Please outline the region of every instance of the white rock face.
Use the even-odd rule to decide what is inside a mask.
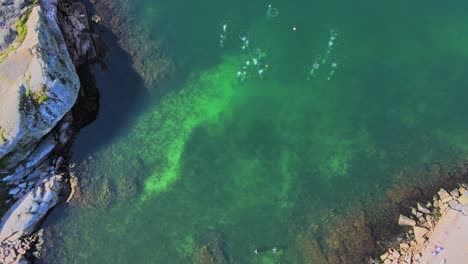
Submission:
[[[56,175],[45,179],[15,203],[15,205],[11,208],[8,211],[2,219],[0,226],[0,243],[6,240],[13,242],[20,238],[31,234],[50,209],[55,206],[58,201],[58,196],[62,188],[63,184],[62,176]]]
[[[11,168],[19,162],[25,159],[35,148],[40,140],[53,129],[59,120],[69,111],[76,101],[79,89],[79,80],[74,67],[70,59],[63,37],[56,20],[56,7],[53,2],[44,0],[32,8],[27,24],[27,33],[24,40],[15,51],[11,52],[4,62],[0,63],[0,166]]]

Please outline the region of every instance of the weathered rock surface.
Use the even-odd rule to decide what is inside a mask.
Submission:
[[[421,212],[421,213],[428,214],[430,213],[430,210],[423,206],[419,203],[417,203],[417,210]]]
[[[415,226],[413,228],[414,235],[415,237],[415,241],[419,244],[420,244],[424,241],[424,237],[429,231],[429,230],[423,227]]]
[[[24,159],[37,147],[39,140],[49,133],[74,104],[79,90],[79,80],[72,62],[69,56],[65,42],[57,23],[56,12],[56,0],[44,0],[29,9],[30,13],[26,24],[27,32],[23,41],[16,40],[11,42],[15,34],[11,34],[7,37],[10,42],[4,42],[3,47],[8,43],[15,46],[2,63],[0,59],[0,169],[11,168]],[[30,2],[18,0],[7,6],[0,6],[0,14],[7,12],[17,4],[27,10]],[[11,16],[8,21],[3,23],[4,30],[14,31],[16,27],[10,22],[24,15],[25,11]],[[6,1],[10,3],[14,1]]]
[[[45,179],[25,195],[11,207],[2,219],[0,226],[0,242],[14,242],[21,238],[32,234],[35,230],[42,219],[47,213],[49,209],[55,206],[58,201],[58,197],[63,185],[63,180],[61,175],[56,175]]]
[[[33,0],[7,0],[2,2],[0,8],[0,51],[4,50],[11,45],[18,36],[17,31],[13,30],[14,24],[17,21],[26,13],[28,6],[32,4]]]
[[[43,241],[41,231],[36,231],[46,215],[56,204],[67,180],[67,164],[62,156],[73,133],[73,117],[70,110],[76,101],[80,87],[75,67],[86,62],[95,62],[97,54],[85,7],[74,0],[3,0],[0,6],[0,175],[8,190],[4,192],[12,196],[6,204],[13,204],[0,221],[0,263],[29,263],[28,258],[34,256],[39,257]],[[59,170],[66,173],[57,175]]]
[[[400,214],[398,222],[398,225],[403,226],[414,226],[416,225],[416,221],[410,218]]]

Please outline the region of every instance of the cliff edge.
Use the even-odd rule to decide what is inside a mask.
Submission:
[[[10,17],[2,17],[3,30],[8,32],[1,41],[0,45],[3,49],[0,56],[0,170],[9,171],[22,162],[37,148],[40,139],[50,132],[72,107],[76,100],[79,91],[80,83],[74,66],[69,56],[65,42],[57,22],[57,14],[56,1],[29,2],[25,0],[7,2],[6,6],[0,7],[1,12],[5,13],[10,12]],[[28,164],[23,164],[26,170]]]
[[[42,243],[42,230],[37,231],[44,218],[65,194],[68,183],[68,172],[65,160],[61,155],[66,154],[65,147],[71,139],[73,118],[70,111],[75,104],[80,90],[80,81],[75,67],[93,59],[97,55],[89,27],[85,4],[73,0],[65,1],[49,0],[4,0],[0,6],[0,179],[0,203],[6,195],[10,198],[6,202],[9,208],[0,221],[0,263],[29,263],[28,259],[39,256]]]

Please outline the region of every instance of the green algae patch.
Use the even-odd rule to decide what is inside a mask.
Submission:
[[[144,197],[155,193],[164,192],[170,188],[180,175],[180,164],[185,145],[194,129],[206,123],[217,123],[222,117],[222,113],[227,110],[239,88],[235,74],[239,62],[236,58],[227,56],[217,67],[194,74],[181,90],[175,91],[162,98],[160,103],[153,106],[142,117],[137,120],[128,137],[124,137],[121,144],[114,146],[110,149],[114,160],[120,160],[124,161],[128,158],[125,153],[137,153],[143,163],[148,164],[148,170],[152,171],[151,175],[144,182]],[[146,146],[141,148],[138,146]]]
[[[150,136],[149,143],[155,144],[154,154],[163,156],[165,161],[163,166],[155,170],[151,176],[145,181],[145,195],[162,192],[166,191],[176,180],[180,173],[180,164],[185,145],[193,130],[204,123],[218,122],[221,114],[229,108],[229,106],[238,86],[238,82],[235,76],[238,62],[235,58],[230,57],[226,57],[223,63],[213,69],[201,73],[188,82],[182,90],[163,99],[162,103],[152,112],[147,116],[145,116],[138,126],[138,131],[148,131],[148,124],[160,123],[159,129],[156,129],[157,132]]]
[[[189,257],[193,255],[193,253],[195,246],[195,241],[193,237],[191,236],[186,236],[185,238],[177,243],[177,249],[176,249],[179,255],[186,257]]]

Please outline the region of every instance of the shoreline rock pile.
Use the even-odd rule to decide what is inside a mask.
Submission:
[[[420,263],[422,252],[429,243],[429,238],[433,232],[438,222],[446,213],[450,209],[463,213],[464,215],[468,215],[468,186],[463,185],[458,188],[452,190],[450,193],[442,188],[438,191],[437,195],[434,195],[433,200],[425,204],[417,203],[415,208],[411,208],[411,216],[399,215],[398,225],[411,228],[403,236],[398,239],[399,245],[395,248],[390,248],[376,260],[370,259],[369,263],[400,264]]]

